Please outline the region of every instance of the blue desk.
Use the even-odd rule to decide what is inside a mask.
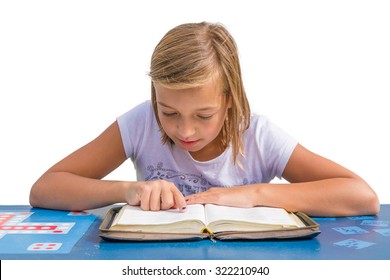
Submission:
[[[142,243],[108,242],[100,239],[98,228],[108,208],[104,208],[80,213],[39,209],[26,206],[0,206],[0,260],[20,259],[129,259],[139,260],[146,259],[186,260],[197,259],[236,259],[241,260],[246,259],[283,260],[287,259],[304,260],[322,259],[326,260],[345,259],[353,260],[358,259],[390,259],[390,205],[381,205],[381,213],[377,216],[369,216],[338,218],[313,218],[320,224],[321,234],[314,239],[306,240],[262,241],[221,241],[213,242],[209,240],[182,242],[146,242]]]

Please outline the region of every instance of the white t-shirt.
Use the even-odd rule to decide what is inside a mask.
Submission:
[[[173,182],[185,196],[191,194],[205,191],[211,187],[227,187],[258,183],[267,183],[276,177],[280,178],[289,159],[298,142],[272,123],[264,116],[252,115],[249,129],[243,134],[244,152],[245,158],[238,156],[243,168],[233,163],[232,147],[228,147],[220,156],[209,161],[201,162],[194,160],[188,151],[183,150],[175,145],[161,144],[161,134],[150,101],[146,101],[117,118],[126,156],[133,161],[138,181],[148,181],[162,179]]]

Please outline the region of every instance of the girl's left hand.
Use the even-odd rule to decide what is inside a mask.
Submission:
[[[230,188],[222,187],[217,187],[211,188],[204,192],[193,194],[185,197],[186,201],[188,205],[193,204],[213,204],[226,206],[239,207],[254,207],[254,200],[255,196],[253,192],[253,188],[249,186],[238,186],[236,187],[228,187]]]

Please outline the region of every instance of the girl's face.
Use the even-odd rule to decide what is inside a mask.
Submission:
[[[159,120],[165,132],[176,145],[190,153],[194,159],[201,161],[205,161],[213,159],[222,153],[220,146],[220,140],[218,137],[227,115],[227,109],[231,107],[231,100],[226,100],[226,96],[222,91],[217,82],[212,82],[201,87],[182,89],[170,89],[165,87],[160,84],[155,84],[156,97]]]

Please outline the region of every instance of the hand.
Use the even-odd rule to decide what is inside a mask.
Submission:
[[[237,207],[254,207],[254,194],[252,186],[239,186],[237,187],[219,187],[211,188],[207,191],[190,195],[185,198],[188,204],[212,204],[228,206]]]
[[[157,181],[135,182],[126,195],[126,200],[128,204],[133,205],[140,205],[141,209],[146,210],[158,211],[159,210],[165,210],[173,208],[177,208],[181,211],[185,210],[187,205],[183,195],[172,182],[170,182],[163,180],[155,180]]]

